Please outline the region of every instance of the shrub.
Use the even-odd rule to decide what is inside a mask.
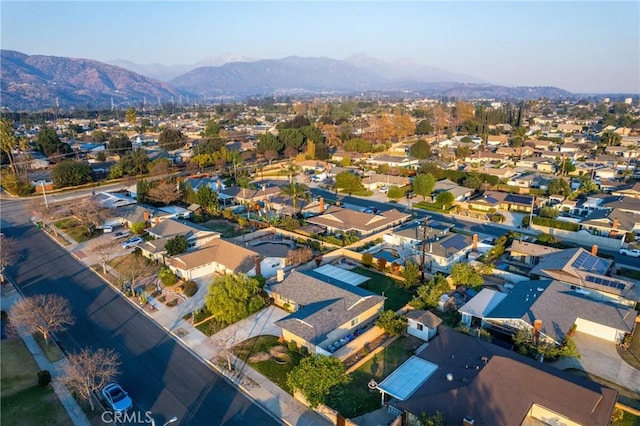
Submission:
[[[309,351],[307,347],[305,346],[301,346],[299,349],[299,353],[304,356],[308,356],[309,355]]]
[[[42,387],[47,387],[50,383],[52,378],[50,372],[47,370],[42,370],[37,372],[37,375],[38,385]]]
[[[533,217],[533,224],[543,226],[566,230],[576,232],[579,230],[580,226],[579,224],[570,222],[566,222],[550,218],[540,217]]]
[[[505,217],[503,215],[499,214],[494,214],[490,216],[490,221],[496,223],[502,223],[505,221]]]
[[[171,286],[175,284],[178,280],[178,277],[167,267],[166,266],[162,266],[158,272],[158,277],[164,286]]]
[[[138,222],[132,223],[130,228],[132,233],[139,235],[143,233],[146,227],[146,224],[143,220],[142,222]]]
[[[297,350],[297,345],[296,341],[292,341],[288,342],[288,347],[289,351],[294,352]]]
[[[370,267],[373,263],[373,256],[371,253],[367,252],[362,255],[362,259],[361,262],[363,266]]]
[[[168,307],[173,307],[177,305],[179,300],[175,299],[175,298],[166,303],[167,308]]]
[[[387,264],[387,260],[384,258],[382,257],[377,259],[377,269],[380,271],[384,271],[385,268]]]
[[[198,286],[196,282],[192,280],[188,280],[182,284],[182,288],[183,294],[184,294],[188,297],[191,297],[196,294],[197,290],[198,290]]]

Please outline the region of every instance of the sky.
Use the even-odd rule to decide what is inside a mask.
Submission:
[[[140,64],[157,63],[165,65],[194,64],[210,57],[231,54],[257,59],[274,59],[289,56],[321,56],[339,59],[362,53],[387,61],[404,59],[453,72],[466,74],[497,84],[512,86],[554,86],[578,93],[640,93],[640,1],[497,1],[330,1],[108,1],[1,1],[0,5],[1,24],[0,43],[1,48],[30,54],[76,57],[105,61],[123,59]]]

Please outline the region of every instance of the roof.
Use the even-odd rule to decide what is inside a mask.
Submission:
[[[350,271],[342,268],[337,267],[327,264],[313,270],[315,273],[323,275],[340,281],[346,284],[357,286],[371,279],[370,278]]]
[[[255,265],[255,258],[259,253],[237,245],[222,239],[214,239],[205,246],[198,250],[173,256],[165,259],[165,262],[169,265],[184,270],[189,270],[210,264],[214,262],[223,265],[230,271],[248,273]]]
[[[307,219],[307,222],[319,225],[346,231],[352,230],[357,231],[368,232],[385,227],[397,222],[408,219],[410,215],[402,213],[395,209],[393,209],[377,214],[370,214],[336,206],[332,206],[324,214],[311,218]]]
[[[432,413],[440,410],[448,424],[461,424],[463,417],[468,415],[475,420],[474,426],[509,426],[522,424],[532,405],[537,404],[585,426],[607,426],[616,401],[618,392],[598,384],[540,363],[498,346],[442,326],[440,332],[418,356],[438,366],[437,370],[421,385],[407,401],[392,403],[398,407],[416,415],[426,411]],[[452,375],[451,382],[445,379],[447,373]]]
[[[426,251],[429,255],[447,258],[455,254],[470,248],[472,245],[472,238],[466,235],[452,233],[436,241],[426,242],[427,247]],[[422,250],[422,242],[415,247],[416,250]]]
[[[474,297],[459,309],[459,312],[469,314],[476,317],[483,318],[504,300],[507,296],[507,294],[487,288],[484,288]]]
[[[402,401],[407,399],[438,369],[437,365],[426,360],[415,356],[412,356],[407,360],[380,383],[376,388]]]
[[[320,274],[306,273],[292,271],[284,281],[271,285],[267,292],[276,294],[293,301],[300,306],[296,312],[274,323],[282,328],[315,344],[321,344],[330,333],[367,310],[383,302],[384,298],[367,290],[338,281],[327,282],[328,278]]]
[[[203,227],[196,224],[180,221],[173,218],[169,218],[158,223],[147,230],[149,234],[156,235],[160,238],[181,235],[188,237],[197,233],[210,234],[214,235],[219,233]]]
[[[437,316],[431,312],[427,310],[410,310],[406,315],[407,318],[413,320],[426,326],[433,329],[438,327],[442,323],[442,319]]]
[[[538,257],[548,254],[560,252],[562,250],[555,248],[541,245],[533,243],[526,242],[518,240],[513,240],[510,248],[506,249],[506,251],[510,251],[513,255],[515,253]]]
[[[437,181],[434,187],[434,192],[438,192],[447,191],[451,193],[456,197],[464,196],[466,194],[474,192],[475,190],[461,186],[448,179],[442,179],[444,180]]]
[[[131,223],[144,222],[145,220],[145,212],[148,212],[152,217],[156,210],[152,208],[143,207],[136,204],[132,204],[116,208],[114,215],[124,219]]]
[[[517,283],[511,291],[499,304],[484,317],[490,319],[521,319],[532,326],[535,320],[541,320],[543,325],[541,331],[557,342],[561,342],[574,323],[579,318],[627,332],[632,332],[637,313],[633,309],[589,298],[588,294],[574,290],[567,285],[554,280],[536,280]]]

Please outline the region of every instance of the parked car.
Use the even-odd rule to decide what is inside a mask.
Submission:
[[[121,413],[126,411],[132,408],[133,403],[127,392],[117,383],[111,383],[102,388],[102,395],[105,401],[113,412]]]
[[[118,231],[113,234],[113,238],[118,239],[119,239],[131,236],[131,232],[129,231]]]
[[[411,199],[415,197],[415,193],[410,191],[406,193],[406,198]]]
[[[626,256],[637,257],[635,258],[640,257],[640,250],[638,249],[625,249],[623,248],[619,250],[619,253]]]
[[[386,194],[388,192],[389,188],[388,186],[383,186],[378,190],[382,193]]]
[[[127,240],[123,243],[122,244],[122,248],[125,249],[136,246],[144,241],[141,237],[134,237]]]

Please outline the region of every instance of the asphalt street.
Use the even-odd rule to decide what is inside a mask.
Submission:
[[[59,294],[70,301],[77,322],[65,332],[57,334],[57,339],[66,352],[73,353],[85,348],[111,348],[119,354],[121,365],[118,380],[133,398],[136,410],[153,412],[157,423],[162,424],[171,417],[177,416],[181,425],[274,425],[279,424],[237,389],[180,345],[164,331],[42,232],[32,225],[20,201],[1,200],[2,233],[18,240],[21,252],[20,262],[8,268],[8,274],[25,295],[48,293]]]

